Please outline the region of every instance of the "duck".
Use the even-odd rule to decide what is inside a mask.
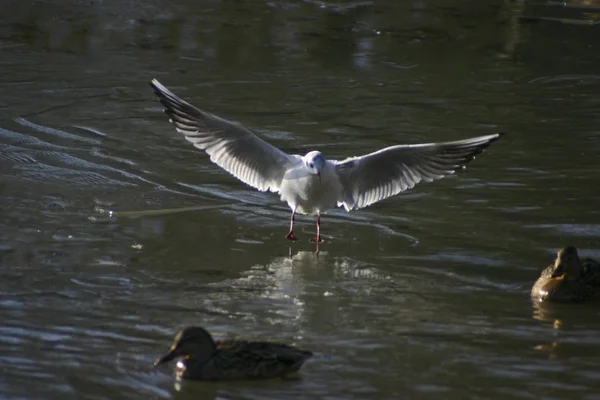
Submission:
[[[531,297],[535,300],[543,302],[579,302],[592,299],[596,297],[600,297],[600,263],[592,259],[580,259],[577,250],[574,246],[566,246],[558,251],[555,262],[544,269],[532,288],[531,293]]]
[[[158,366],[166,363],[178,357],[184,357],[177,364],[175,371],[177,379],[183,379],[209,381],[250,380],[276,378],[284,378],[288,375],[299,371],[305,361],[314,355],[309,351],[301,350],[295,347],[279,343],[239,340],[234,340],[215,341],[210,333],[202,327],[187,327],[178,333],[168,353],[156,360],[154,365]]]

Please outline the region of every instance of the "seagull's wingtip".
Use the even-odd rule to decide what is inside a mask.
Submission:
[[[497,132],[495,135],[495,139],[493,140],[496,140],[500,138],[501,138],[507,134],[504,132]]]
[[[165,88],[156,78],[153,78],[149,83],[149,84],[155,91],[159,91]]]

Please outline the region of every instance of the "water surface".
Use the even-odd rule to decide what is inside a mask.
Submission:
[[[8,2],[0,20],[0,156],[1,182],[0,305],[4,321],[0,328],[0,396],[4,398],[183,399],[412,399],[599,398],[600,305],[533,307],[528,296],[530,286],[558,248],[573,243],[584,255],[600,257],[599,171],[600,48],[595,9],[497,1],[437,2],[163,1],[73,1]],[[353,214],[338,210],[323,217],[323,232],[329,239],[315,256],[313,218],[299,218],[296,244],[284,241],[290,210],[272,194],[256,192],[217,168],[173,131],[147,83],[155,77],[197,106],[250,127],[283,150],[302,154],[317,147],[329,158],[343,158],[395,144],[453,140],[502,131],[508,134],[454,178],[420,185],[414,190]],[[153,360],[166,350],[178,329],[195,323],[218,335],[285,341],[316,352],[296,380],[229,384],[175,383],[170,368],[152,369]],[[201,207],[196,211],[127,217],[110,216],[106,210],[127,211],[180,208]]]

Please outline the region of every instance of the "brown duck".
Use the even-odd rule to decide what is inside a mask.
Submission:
[[[568,246],[559,250],[555,262],[551,265],[545,268],[531,290],[531,295],[533,299],[540,301],[567,302],[578,302],[583,301],[600,296],[600,263],[590,259],[580,259],[576,248],[572,246]]]
[[[196,380],[214,381],[227,380],[248,380],[284,377],[299,370],[305,361],[312,356],[312,352],[300,350],[288,345],[266,342],[255,342],[239,340],[214,341],[210,333],[200,327],[187,327],[176,336],[169,352],[155,362],[155,366],[166,363],[177,357],[185,357],[177,365],[176,372],[177,378]]]

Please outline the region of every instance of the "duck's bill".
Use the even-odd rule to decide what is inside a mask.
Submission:
[[[173,352],[169,352],[169,353],[163,356],[155,361],[154,364],[155,367],[169,362],[174,359],[178,355]]]

